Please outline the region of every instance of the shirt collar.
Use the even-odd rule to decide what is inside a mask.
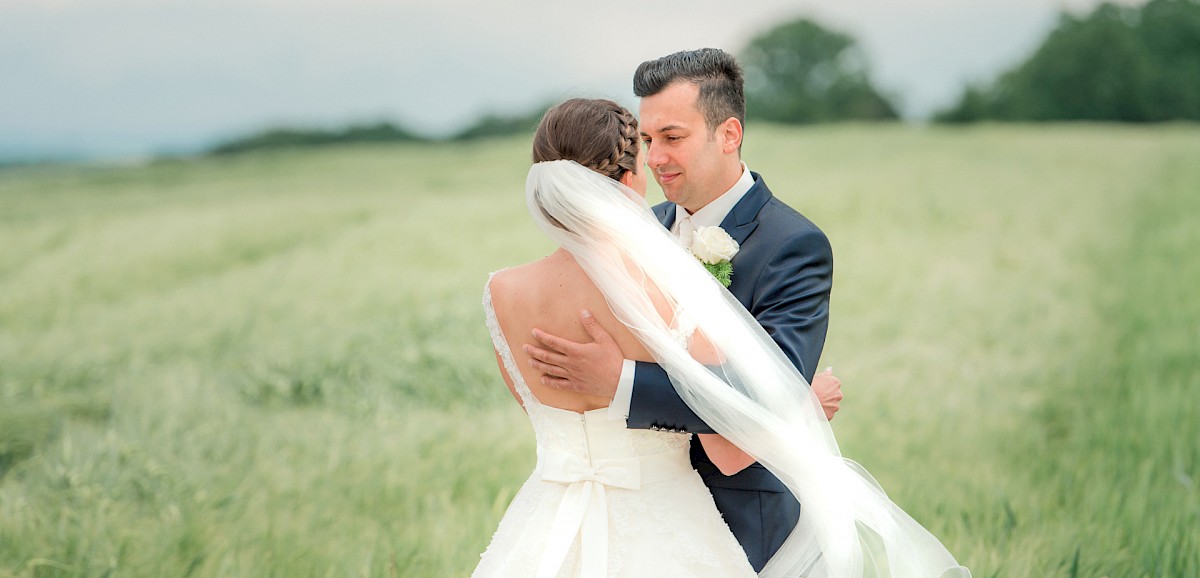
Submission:
[[[695,227],[712,226],[719,226],[733,208],[754,185],[754,179],[744,162],[741,163],[742,173],[739,179],[731,188],[696,212],[691,214],[690,218]],[[677,211],[683,211],[678,217],[688,215],[682,207],[677,207]]]

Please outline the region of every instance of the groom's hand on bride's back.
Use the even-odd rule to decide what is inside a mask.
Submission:
[[[598,324],[593,316],[585,310],[581,312],[582,325],[593,341],[589,343],[577,343],[534,328],[532,337],[543,346],[526,345],[522,348],[530,357],[530,364],[536,370],[545,374],[540,378],[543,385],[561,390],[578,392],[613,399],[621,373],[624,358],[622,352],[610,335]]]

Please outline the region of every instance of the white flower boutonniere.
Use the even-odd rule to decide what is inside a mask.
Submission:
[[[740,250],[739,244],[723,229],[718,226],[704,226],[696,229],[693,238],[690,250],[701,262],[708,271],[725,287],[729,287],[731,283],[733,270],[731,260]]]

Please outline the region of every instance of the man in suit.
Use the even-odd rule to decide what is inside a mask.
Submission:
[[[715,48],[677,53],[641,64],[634,75],[634,91],[640,99],[640,131],[647,148],[646,161],[669,202],[654,207],[655,215],[689,247],[692,234],[700,226],[721,226],[742,247],[733,258],[732,294],[746,307],[808,381],[812,382],[826,335],[832,276],[832,252],[826,236],[810,221],[772,195],[761,175],[750,172],[740,157],[744,118],[743,76],[734,57]],[[545,385],[611,397],[610,418],[627,420],[627,427],[696,433],[714,433],[679,397],[664,370],[656,364],[624,360],[610,337],[587,315],[581,317],[593,343],[575,343],[535,330],[534,337],[546,348],[526,347],[534,367],[546,374],[541,380]],[[786,487],[760,464],[754,463],[731,475],[721,474],[694,437],[691,451],[693,464],[710,489],[716,503],[756,571],[760,571],[790,533],[800,516],[800,507]],[[840,383],[834,378],[814,382],[814,390],[831,419],[841,399]]]

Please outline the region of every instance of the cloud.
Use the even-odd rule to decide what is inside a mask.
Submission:
[[[1095,0],[1062,0],[1063,5],[1036,0],[891,0],[831,2],[764,0],[743,7],[724,0],[697,0],[684,4],[619,1],[605,4],[537,3],[527,0],[412,2],[349,0],[335,4],[313,0],[56,0],[6,0],[0,7],[0,77],[7,79],[0,95],[0,141],[87,143],[87,147],[132,148],[193,145],[253,128],[282,123],[337,124],[356,120],[393,119],[425,131],[445,133],[487,110],[520,111],[548,100],[578,95],[610,97],[631,105],[630,75],[639,62],[679,50],[713,45],[737,52],[757,33],[784,19],[805,13],[860,39],[882,84],[905,97],[910,112],[922,113],[954,97],[964,81],[988,77],[1031,50],[1050,27],[1059,6],[1085,8]]]

